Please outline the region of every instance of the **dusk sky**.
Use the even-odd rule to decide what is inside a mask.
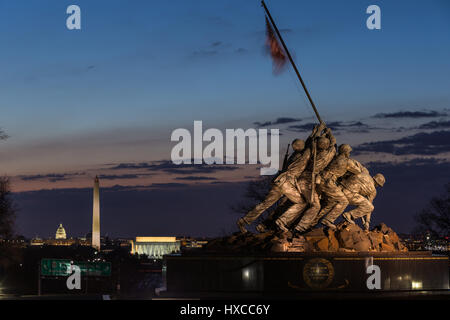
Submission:
[[[307,137],[316,119],[290,65],[281,75],[273,75],[271,59],[264,50],[265,36],[264,13],[259,0],[245,1],[133,1],[39,0],[39,1],[0,1],[0,38],[3,44],[0,53],[0,126],[11,138],[0,142],[0,173],[10,176],[18,207],[17,232],[28,236],[52,237],[59,223],[63,223],[70,237],[90,232],[93,176],[99,175],[102,187],[102,234],[129,237],[151,235],[216,235],[233,230],[236,216],[229,207],[240,201],[248,181],[260,177],[256,166],[177,167],[170,162],[170,152],[175,143],[170,141],[171,132],[178,128],[192,129],[194,120],[202,120],[204,128],[279,128],[281,133],[280,154],[294,137]],[[450,176],[450,3],[446,0],[424,1],[266,1],[291,51],[323,119],[336,135],[339,143],[352,143],[355,158],[366,164],[373,174],[380,171],[386,175],[386,186],[378,192],[372,221],[384,222],[400,232],[410,232],[414,226],[413,215],[427,203],[431,196],[440,195]],[[82,30],[68,30],[66,9],[71,3],[81,7]],[[366,8],[375,3],[381,8],[381,30],[368,30]]]

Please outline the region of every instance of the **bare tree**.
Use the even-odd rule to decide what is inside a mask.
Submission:
[[[0,238],[4,239],[8,239],[12,238],[13,234],[14,223],[15,217],[15,210],[13,205],[13,201],[11,196],[10,183],[9,178],[5,176],[6,177],[0,177]],[[4,140],[8,138],[8,135],[0,128],[0,140]]]
[[[10,187],[10,182],[8,177],[1,177],[0,180],[0,238],[5,239],[11,239],[13,236],[14,225],[16,213],[13,203]]]
[[[437,237],[450,235],[450,183],[446,185],[446,193],[438,197],[432,198],[428,206],[415,216],[415,218],[418,224],[417,231],[422,233],[425,232],[430,232],[432,236]]]
[[[253,180],[249,182],[245,193],[241,202],[236,205],[232,206],[232,210],[237,213],[241,215],[245,215],[249,211],[257,204],[263,201],[270,190],[272,185],[273,176],[263,176],[257,180]]]

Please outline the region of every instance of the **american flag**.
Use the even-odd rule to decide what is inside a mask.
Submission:
[[[286,63],[286,55],[279,42],[269,21],[266,16],[266,47],[272,58],[273,62],[273,70],[274,74],[278,74],[282,72],[284,67]]]

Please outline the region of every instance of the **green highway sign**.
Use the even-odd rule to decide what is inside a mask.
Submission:
[[[79,267],[82,275],[93,276],[111,276],[111,263],[107,262],[83,262],[73,261],[66,259],[41,259],[41,276],[68,276],[72,274],[71,269],[72,264]]]

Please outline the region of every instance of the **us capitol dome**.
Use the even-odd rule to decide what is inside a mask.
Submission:
[[[55,237],[55,239],[66,239],[66,232],[62,224],[61,223],[57,229]]]

